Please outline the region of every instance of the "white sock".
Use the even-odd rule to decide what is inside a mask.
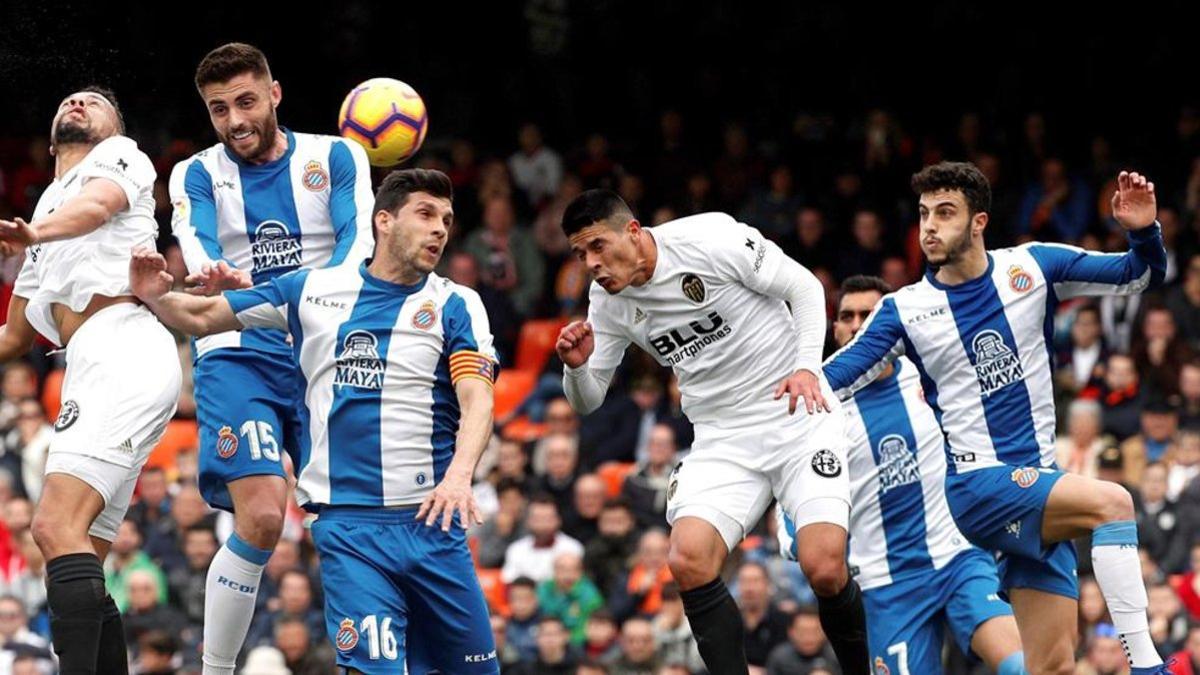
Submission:
[[[214,556],[207,575],[203,637],[203,675],[233,675],[237,657],[243,646],[253,617],[258,589],[265,564],[271,552],[251,546],[239,538],[235,532]]]
[[[1092,560],[1095,577],[1103,595],[1131,667],[1139,668],[1150,667],[1163,663],[1150,636],[1146,611],[1148,603],[1147,594],[1142,577],[1137,545],[1136,524],[1132,521],[1118,521],[1103,524],[1093,532]]]

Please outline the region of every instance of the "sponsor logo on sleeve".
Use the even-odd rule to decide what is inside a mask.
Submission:
[[[64,431],[73,425],[77,420],[80,413],[80,409],[77,403],[73,399],[63,402],[56,420],[54,426],[55,431],[60,432]]]

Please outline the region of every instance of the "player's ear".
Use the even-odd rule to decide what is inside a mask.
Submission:
[[[972,219],[972,228],[974,233],[982,233],[986,227],[990,216],[985,212],[981,212],[974,215]]]
[[[271,95],[271,99],[273,107],[277,107],[280,103],[282,98],[282,93],[281,86],[278,81],[272,81],[270,89]]]
[[[389,232],[392,224],[393,218],[390,212],[385,209],[381,209],[375,213],[373,220],[376,230],[382,233]]]

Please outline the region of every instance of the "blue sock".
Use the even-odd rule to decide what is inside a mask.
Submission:
[[[1028,675],[1024,667],[1024,655],[1023,651],[1017,651],[1005,658],[998,666],[997,675]]]

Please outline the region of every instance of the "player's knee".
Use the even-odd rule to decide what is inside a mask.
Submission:
[[[261,504],[236,514],[235,528],[242,539],[253,546],[264,549],[273,549],[281,535],[284,522],[284,514],[278,509]]]
[[[842,559],[834,555],[816,554],[806,556],[802,554],[800,563],[803,571],[814,593],[819,596],[824,597],[834,596],[841,592],[848,580],[848,572]]]
[[[1101,482],[1101,494],[1103,506],[1101,516],[1103,522],[1134,520],[1135,516],[1133,500],[1128,490],[1119,484],[1108,482]]]
[[[683,590],[689,590],[703,585],[711,581],[718,575],[720,563],[707,547],[675,543],[671,547],[668,558],[668,565],[673,576]]]
[[[70,522],[62,514],[40,507],[35,513],[30,525],[30,530],[35,543],[46,557],[54,557],[59,549],[66,547],[73,533]],[[86,533],[82,536],[86,537]]]
[[[1074,654],[1069,646],[1048,650],[1044,654],[1036,655],[1031,654],[1027,651],[1025,655],[1027,669],[1030,675],[1072,675],[1076,672]]]

